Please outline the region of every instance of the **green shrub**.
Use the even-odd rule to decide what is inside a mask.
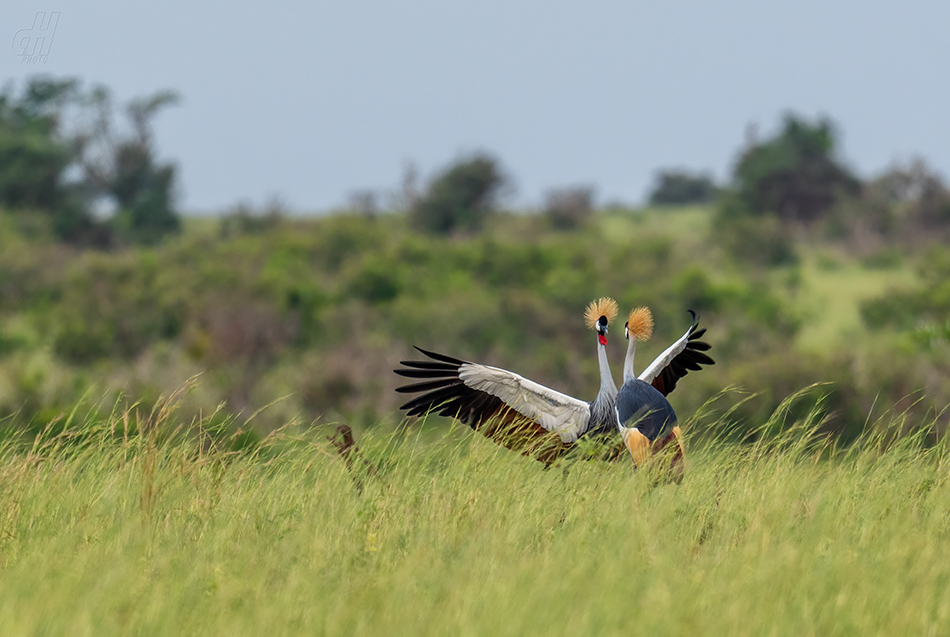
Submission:
[[[377,304],[393,300],[398,296],[401,290],[399,267],[387,259],[378,257],[370,257],[365,260],[356,274],[350,282],[347,293],[371,304]]]
[[[810,222],[824,215],[834,204],[839,194],[858,194],[861,184],[835,157],[836,134],[831,120],[822,119],[813,125],[793,114],[786,114],[781,132],[764,142],[752,144],[740,157],[734,171],[735,189],[744,206],[753,214],[775,214],[783,221],[795,221]]]
[[[706,175],[677,170],[663,170],[658,173],[655,179],[656,183],[649,196],[649,204],[657,206],[665,206],[709,203],[714,199],[717,193],[717,189],[712,179]]]
[[[548,192],[545,197],[546,201],[543,214],[554,229],[561,230],[574,230],[582,227],[587,224],[594,212],[593,201],[594,191],[592,187],[572,187],[574,188],[556,189]]]
[[[797,263],[798,257],[794,240],[789,231],[775,214],[754,215],[746,213],[741,204],[736,208],[727,203],[717,211],[714,227],[714,236],[719,244],[732,258],[761,267],[772,267]]]
[[[65,360],[75,363],[85,363],[106,357],[133,358],[155,341],[177,337],[186,319],[186,308],[182,297],[175,293],[176,282],[160,275],[158,262],[146,254],[140,258],[117,263],[98,257],[87,259],[67,278],[62,303],[58,305],[55,316],[54,351]]]
[[[921,262],[920,272],[921,282],[909,288],[887,290],[883,295],[865,301],[861,306],[861,315],[865,325],[873,329],[877,329],[889,326],[908,331],[918,326],[944,322],[950,311],[950,252],[944,246],[936,245],[927,252]]]
[[[496,160],[488,155],[478,154],[472,157],[458,161],[436,176],[429,186],[427,191],[415,204],[411,212],[412,221],[417,228],[434,233],[450,233],[457,230],[468,231],[480,229],[486,220],[494,211],[497,197],[506,180]]]

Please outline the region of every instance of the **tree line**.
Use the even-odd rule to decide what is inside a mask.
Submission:
[[[179,97],[172,91],[160,91],[118,106],[108,88],[96,86],[86,89],[79,80],[34,77],[18,93],[9,85],[0,94],[0,206],[20,217],[25,225],[36,222],[44,224],[63,242],[102,248],[131,243],[153,243],[180,229],[180,218],[175,206],[176,166],[157,157],[153,128],[154,118],[165,108],[175,104]]]

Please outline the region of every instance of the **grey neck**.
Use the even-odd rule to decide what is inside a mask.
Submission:
[[[637,339],[631,335],[628,340],[628,345],[624,363],[623,378],[624,383],[634,380],[636,377],[634,370],[634,359]]]
[[[611,399],[615,398],[618,392],[616,384],[612,376],[607,359],[606,347],[600,344],[598,339],[597,348],[598,360],[601,382],[598,397],[604,396]]]
[[[607,432],[616,429],[616,419],[615,406],[618,389],[609,369],[605,346],[601,345],[598,339],[597,350],[601,381],[600,389],[595,399],[591,404],[591,432]]]

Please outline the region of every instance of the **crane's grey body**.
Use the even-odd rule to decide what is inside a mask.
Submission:
[[[665,396],[650,384],[636,378],[625,381],[616,398],[616,411],[615,415],[621,427],[636,428],[644,435],[652,441],[656,440],[659,435],[676,425],[677,420],[674,410]]]

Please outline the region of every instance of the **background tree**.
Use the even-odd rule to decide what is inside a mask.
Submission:
[[[92,127],[76,138],[79,158],[85,177],[99,195],[110,199],[116,210],[112,223],[120,236],[137,243],[154,243],[168,233],[177,232],[180,228],[179,216],[174,207],[175,166],[171,163],[160,163],[156,157],[153,129],[153,120],[162,109],[178,102],[178,95],[170,91],[160,91],[148,97],[132,100],[125,108],[130,130],[123,132],[118,131],[115,121],[113,100],[107,89],[100,87],[92,92],[88,102],[95,113]]]
[[[649,197],[650,204],[655,206],[696,204],[709,203],[715,196],[718,190],[711,178],[703,174],[696,174],[685,171],[673,170],[663,170],[657,174],[656,183]]]
[[[426,192],[416,200],[410,212],[413,224],[418,228],[435,233],[450,233],[457,230],[477,230],[494,211],[499,193],[507,181],[495,159],[485,154],[477,154],[470,158],[457,161],[442,172],[430,183]]]
[[[8,87],[0,96],[0,202],[12,208],[52,209],[61,203],[65,196],[61,175],[70,162],[70,149],[56,137],[62,105],[71,99],[76,91],[76,81],[35,80],[28,85],[18,99]]]
[[[128,122],[124,128],[118,125],[109,91],[101,86],[84,93],[77,79],[31,78],[18,95],[10,86],[0,93],[0,205],[16,214],[22,221],[40,216],[58,238],[71,243],[105,247],[113,244],[115,237],[137,243],[153,243],[166,234],[178,230],[180,222],[174,206],[175,165],[158,161],[152,128],[153,119],[161,109],[176,102],[178,96],[167,91],[131,101],[124,109]],[[100,219],[92,212],[96,204],[103,201],[116,211],[110,219]]]
[[[732,185],[723,192],[716,210],[714,228],[718,243],[735,258],[759,265],[771,266],[792,263],[797,260],[796,248],[788,229],[789,224],[810,224],[816,220],[826,218],[839,201],[854,199],[861,191],[861,183],[835,156],[836,139],[835,128],[830,120],[822,119],[813,125],[793,114],[786,114],[780,131],[775,136],[762,142],[749,142],[735,165]]]
[[[934,231],[945,230],[950,223],[950,190],[939,175],[920,158],[916,158],[904,166],[895,166],[870,183],[869,190],[897,208],[896,215],[911,223],[918,232],[930,233]]]
[[[89,188],[80,180],[67,179],[69,169],[75,162],[75,146],[62,132],[64,113],[68,107],[76,104],[80,97],[79,84],[75,79],[59,80],[41,77],[32,79],[17,96],[9,86],[0,95],[0,205],[16,213],[20,218],[38,214],[44,217],[58,237],[74,243],[108,243],[108,234],[89,212]]]
[[[584,226],[590,219],[593,214],[594,208],[593,204],[594,190],[590,187],[569,187],[571,188],[556,189],[549,191],[546,195],[544,214],[554,229],[565,230],[571,230]]]
[[[734,170],[734,185],[740,200],[751,214],[776,213],[781,221],[811,222],[824,214],[833,206],[839,194],[857,194],[860,190],[860,182],[835,157],[836,135],[834,126],[830,120],[822,119],[813,125],[793,114],[786,114],[781,131],[774,138],[750,146],[741,155]]]

